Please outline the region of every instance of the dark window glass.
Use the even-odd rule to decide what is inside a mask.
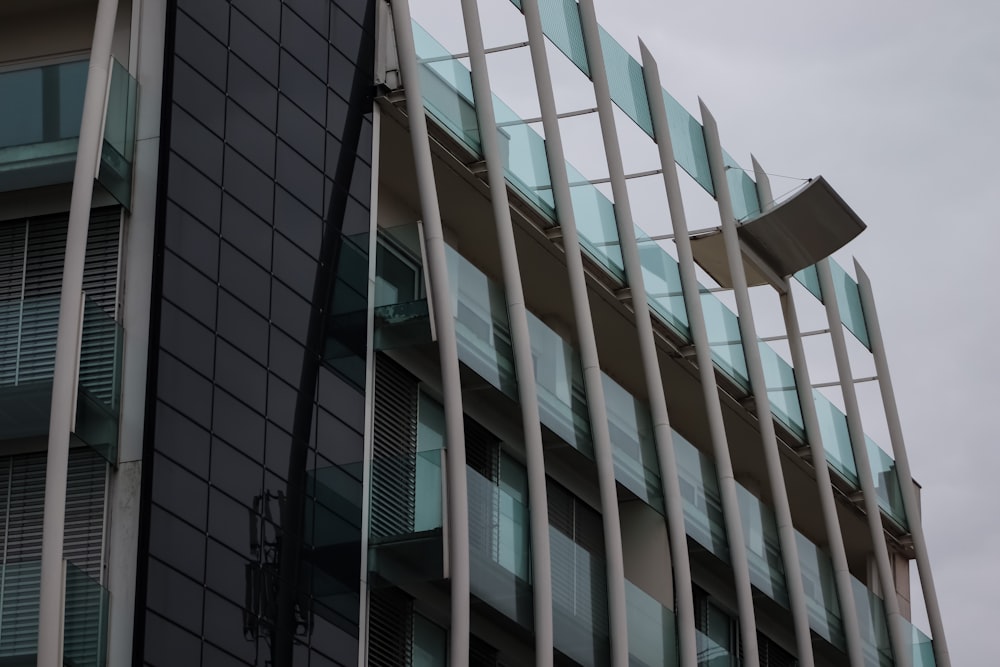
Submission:
[[[268,306],[270,298],[269,287],[270,282],[269,274],[263,269],[227,243],[222,243],[220,258],[220,281],[222,286],[248,305],[263,314],[268,312]]]
[[[206,489],[205,482],[166,457],[157,454],[154,458],[153,475],[153,490],[152,497],[154,502],[196,527],[204,527],[206,523]]]
[[[344,11],[358,23],[364,23],[368,14],[373,11],[372,4],[372,0],[335,0],[336,6]]]
[[[305,22],[295,12],[290,10],[285,5],[282,15],[282,43],[285,48],[318,77],[326,78],[326,55],[327,41],[325,35],[319,33],[314,27],[325,26],[325,17],[322,22],[316,21]],[[329,5],[328,1],[320,0],[319,4],[324,8]]]
[[[365,402],[364,395],[338,375],[323,366],[319,374],[318,397],[321,405],[346,423],[358,433],[364,433],[364,409]]]
[[[223,43],[227,42],[229,31],[229,7],[227,3],[215,2],[205,2],[201,0],[178,0],[177,4],[180,8]]]
[[[231,32],[230,45],[231,51],[241,58],[272,84],[277,84],[277,71],[278,45],[258,26],[249,20],[240,11],[232,12],[230,27]]]
[[[372,175],[371,168],[368,164],[361,160],[354,161],[354,169],[351,181],[350,190],[352,197],[359,202],[369,202],[371,197],[371,179]],[[345,229],[345,233],[354,233],[348,232]],[[358,214],[351,214],[356,216]]]
[[[257,263],[264,267],[270,267],[271,257],[271,243],[272,227],[240,203],[227,193],[223,196],[222,211],[222,235],[228,241]]]
[[[215,400],[213,415],[213,432],[247,455],[259,460],[263,456],[264,433],[264,419],[259,414],[230,394],[217,387],[214,392]]]
[[[147,607],[179,623],[186,629],[198,634],[201,634],[203,586],[152,557],[149,561],[147,596]]]
[[[360,59],[360,51],[362,43],[362,35],[363,31],[361,25],[353,19],[345,12],[339,9],[335,8],[330,18],[330,42],[350,59],[356,62]]]
[[[240,10],[262,29],[266,31],[274,38],[278,39],[278,28],[280,24],[280,5],[272,0],[232,0],[232,5]]]
[[[219,439],[214,439],[212,448],[211,477],[212,485],[224,491],[247,506],[253,506],[255,497],[262,495],[263,472],[261,466],[243,454],[229,446]]]
[[[324,410],[320,409],[317,411],[318,425],[318,436],[317,447],[320,454],[334,462],[339,464],[360,463],[363,458],[363,436],[352,429],[336,417]]]
[[[149,611],[146,614],[146,644],[145,649],[147,664],[157,667],[171,667],[177,665],[195,665],[200,663],[200,644],[199,637],[184,630],[153,612]]]
[[[257,650],[267,651],[266,644],[246,641],[243,630],[243,605],[236,605],[213,593],[209,589],[205,595],[205,610],[204,631],[205,637],[211,637],[213,642],[229,653],[241,660],[255,664],[264,664],[264,655],[258,656]]]
[[[213,279],[217,277],[218,263],[218,236],[216,231],[204,225],[172,202],[168,202],[166,208],[165,245],[204,274]]]
[[[281,234],[276,234],[274,238],[273,274],[295,290],[304,298],[311,299],[314,291],[318,267],[316,261]]]
[[[210,422],[212,389],[210,381],[184,365],[167,352],[161,352],[159,358],[157,383],[158,387],[158,397],[197,423],[207,427]]]
[[[370,210],[352,197],[347,202],[343,227],[344,234],[348,235],[361,234],[367,232],[370,226]]]
[[[305,344],[311,309],[309,302],[300,297],[279,281],[272,281],[273,298],[271,304],[271,319],[273,324],[279,327],[287,334]]]
[[[292,438],[291,433],[270,422],[267,424],[266,445],[266,454],[265,463],[269,472],[284,480],[287,476]],[[291,409],[294,409],[294,401],[297,394],[293,393],[285,395],[291,397],[292,401]],[[289,416],[287,429],[291,429],[292,416]],[[272,390],[275,382],[281,382],[272,377]]]
[[[253,164],[270,176],[274,175],[275,145],[275,138],[273,133],[233,101],[229,100],[226,111],[226,143],[233,147]]]
[[[268,407],[267,418],[287,431],[291,429],[297,397],[297,392],[294,387],[281,379],[271,371],[268,378]],[[269,450],[267,455],[270,459],[272,455]],[[268,446],[270,446],[270,432],[268,438]],[[275,335],[281,335],[278,331]]]
[[[159,401],[157,404],[155,426],[156,432],[156,449],[202,477],[207,479],[208,471],[210,437],[207,430],[200,427],[180,413]]]
[[[301,380],[302,366],[304,362],[304,347],[291,337],[278,330],[274,329],[271,333],[269,344],[269,370],[293,387],[297,387]],[[313,394],[310,390],[309,395],[311,401]]]
[[[257,515],[252,509],[252,498],[248,499],[246,505],[241,504],[226,495],[216,488],[211,488],[209,492],[209,512],[208,533],[215,539],[232,549],[240,553],[249,553],[251,546],[251,539],[250,528],[251,522]]]
[[[266,408],[266,373],[265,368],[223,340],[217,341],[215,381],[217,385],[225,389],[262,415]]]
[[[328,81],[329,87],[346,100],[350,99],[356,73],[356,65],[351,60],[335,47],[330,46],[328,57]],[[335,127],[329,129],[336,131]]]
[[[184,12],[178,11],[175,30],[175,53],[194,65],[209,80],[220,88],[225,88],[226,82],[226,47],[216,39],[200,25],[187,16]]]
[[[282,51],[280,61],[280,88],[287,96],[319,122],[324,120],[326,112],[326,93],[324,83],[286,52]]]
[[[225,95],[221,90],[214,86],[195,69],[179,58],[175,58],[173,77],[173,100],[221,137],[224,131]],[[199,3],[199,5],[218,5],[224,8],[228,16],[228,7],[223,3]]]
[[[321,170],[317,169],[283,142],[279,141],[277,149],[277,170],[284,187],[316,212],[322,214],[324,207],[323,174]]]
[[[276,119],[276,106],[277,90],[249,66],[233,54],[229,56],[229,75],[227,93],[265,125],[269,128],[274,128]]]
[[[318,257],[322,238],[323,224],[322,217],[309,209],[302,203],[279,185],[275,189],[275,226],[285,237],[289,238],[313,257]]]
[[[174,104],[171,121],[173,134],[171,142],[171,147],[174,152],[183,157],[201,172],[217,183],[221,181],[222,173],[222,140],[180,107]]]
[[[160,346],[207,377],[213,374],[215,338],[213,332],[164,299],[161,309],[160,334]]]
[[[278,131],[281,138],[318,168],[322,168],[324,160],[323,149],[323,142],[324,132],[322,127],[282,94],[279,99]],[[283,172],[282,177],[286,179],[288,175]]]
[[[323,33],[324,39],[326,36],[330,4],[329,0],[285,0],[286,4],[293,9],[307,23]]]
[[[252,663],[242,660],[206,642],[203,649],[202,665],[213,667],[242,667],[246,665],[251,665]]]
[[[150,515],[150,553],[184,573],[199,581],[204,580],[205,537],[203,533],[158,506],[152,505]]]
[[[232,196],[245,205],[264,220],[271,220],[273,212],[273,180],[250,162],[232,149],[227,147],[225,153],[225,173],[223,181],[226,189]]]
[[[175,154],[171,154],[168,178],[171,199],[208,226],[214,229],[218,228],[219,209],[221,190],[219,186]]]
[[[216,308],[216,284],[168,250],[164,254],[163,283],[163,296],[169,299],[210,328],[215,326]]]
[[[244,604],[246,589],[246,567],[250,562],[248,558],[249,552],[237,553],[209,538],[208,543],[206,565],[206,579],[213,591],[235,603]],[[266,538],[273,539],[273,535]]]
[[[337,93],[331,90],[327,96],[327,120],[326,129],[337,137],[344,135],[343,134],[349,109],[349,103]]]
[[[224,290],[220,290],[218,304],[218,323],[217,328],[219,335],[247,354],[256,359],[261,360],[265,359],[267,354],[269,329],[267,320],[258,314]]]

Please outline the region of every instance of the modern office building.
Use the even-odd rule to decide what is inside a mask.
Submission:
[[[919,485],[912,482],[869,281],[858,265],[848,273],[832,259],[865,225],[824,178],[815,177],[776,202],[763,167],[744,168],[722,148],[719,129],[705,105],[693,116],[662,88],[653,58],[640,42],[626,49],[598,25],[592,0],[444,0],[412,13],[406,0],[14,0],[0,6],[0,662],[13,665],[453,665],[944,667],[950,665],[920,522]],[[860,355],[875,370],[886,448],[866,437],[852,364]],[[837,381],[812,383],[804,340],[826,339]],[[934,641],[911,625],[910,567],[917,569]],[[780,336],[759,334],[753,307],[769,300],[780,315]],[[420,24],[447,27],[435,37]]]

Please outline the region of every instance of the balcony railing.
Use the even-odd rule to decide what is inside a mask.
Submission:
[[[59,296],[46,296],[0,302],[0,439],[7,440],[44,436],[48,434],[59,311]],[[76,410],[72,432],[78,439],[92,448],[113,465],[117,463],[118,425],[122,344],[122,326],[95,302],[85,297],[80,347]]]
[[[109,599],[108,591],[81,569],[65,560],[64,588],[65,600],[63,623],[63,664],[77,667],[102,667],[106,664],[108,607]],[[37,559],[6,564],[0,568],[0,665],[34,665],[37,652],[41,562]]]
[[[88,60],[77,61],[0,73],[0,192],[73,182],[88,69]],[[100,165],[97,180],[117,201],[127,208],[131,205],[132,162],[134,153],[137,83],[122,64],[112,60],[106,107]]]

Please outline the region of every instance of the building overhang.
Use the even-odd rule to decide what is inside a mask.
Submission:
[[[789,198],[747,221],[738,223],[737,228],[742,247],[748,282],[751,286],[772,283],[777,279],[791,275],[833,254],[862,232],[867,226],[822,176],[818,176]],[[732,288],[732,279],[726,258],[722,233],[718,230],[692,237],[692,245],[695,261],[723,287]]]

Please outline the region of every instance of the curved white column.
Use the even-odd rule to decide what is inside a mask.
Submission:
[[[950,667],[950,658],[923,530],[919,501],[912,482],[912,476],[902,433],[902,428],[890,375],[887,358],[870,281],[867,275],[855,260],[855,266],[864,317],[876,369],[903,501],[909,528],[913,541],[921,587],[932,635],[936,667]]]
[[[718,204],[727,259],[737,306],[740,331],[762,445],[762,450],[773,503],[798,653],[799,662],[805,667],[813,665],[812,643],[794,528],[792,521],[763,368],[760,354],[739,239],[727,179],[717,124],[705,105],[699,100],[709,164]]]
[[[847,648],[848,659],[851,667],[865,667],[862,643],[848,564],[819,423],[815,405],[810,377],[790,281],[786,280],[780,298],[790,352],[793,364],[797,396],[799,402],[812,461],[815,471],[821,511],[832,564]],[[773,206],[773,196],[768,178],[756,159],[752,157],[757,191],[763,210]]]
[[[733,485],[733,477],[721,407],[701,301],[682,196],[657,63],[641,39],[640,48],[645,84],[655,138],[659,154],[673,232],[679,259],[678,263],[684,299],[697,362],[715,456],[718,469],[728,471],[726,484]],[[678,625],[681,663],[684,667],[697,664],[697,652],[693,600],[690,600],[691,610],[685,610],[682,605],[687,603],[678,592]],[[753,612],[748,566],[740,529],[738,548],[730,550],[738,591],[737,597],[742,609],[748,607]],[[668,522],[678,521],[683,526],[683,506],[678,492],[677,499],[668,498],[668,502],[677,502],[676,512],[681,518],[676,520],[668,507]],[[736,514],[725,512],[727,525],[734,522],[741,530],[737,506],[728,508]],[[685,552],[684,561],[690,586],[690,565]],[[675,555],[675,578],[679,574]],[[686,536],[682,530],[682,537],[686,548]],[[735,486],[730,493],[735,500]],[[668,473],[662,470],[661,477]]]
[[[524,437],[528,485],[532,587],[534,612],[535,663],[538,667],[552,666],[553,659],[552,585],[547,496],[542,435],[527,314],[511,216],[502,156],[498,143],[495,115],[477,0],[461,0],[470,60],[473,91],[483,153],[485,160],[507,304]]]
[[[49,429],[43,523],[37,664],[41,667],[57,667],[62,664],[63,592],[63,557],[66,489],[70,435],[75,417],[75,402],[78,370],[79,334],[83,313],[82,284],[93,191],[102,140],[102,131],[114,28],[117,12],[118,0],[99,0],[92,43],[72,190],[61,291]]]
[[[896,667],[910,667],[910,637],[904,637],[902,621],[887,547],[865,439],[840,311],[828,259],[824,259],[816,264],[823,299],[827,314],[831,338],[843,397],[851,444],[863,497],[863,506],[866,516],[885,610],[888,629]]]
[[[449,642],[449,664],[453,667],[468,666],[470,622],[470,591],[468,501],[462,398],[454,318],[451,307],[444,239],[434,175],[409,8],[407,0],[390,0],[400,67],[406,93],[406,106],[424,227],[429,282],[434,304],[434,321],[438,339],[447,443],[446,452],[448,555],[451,599]]]

